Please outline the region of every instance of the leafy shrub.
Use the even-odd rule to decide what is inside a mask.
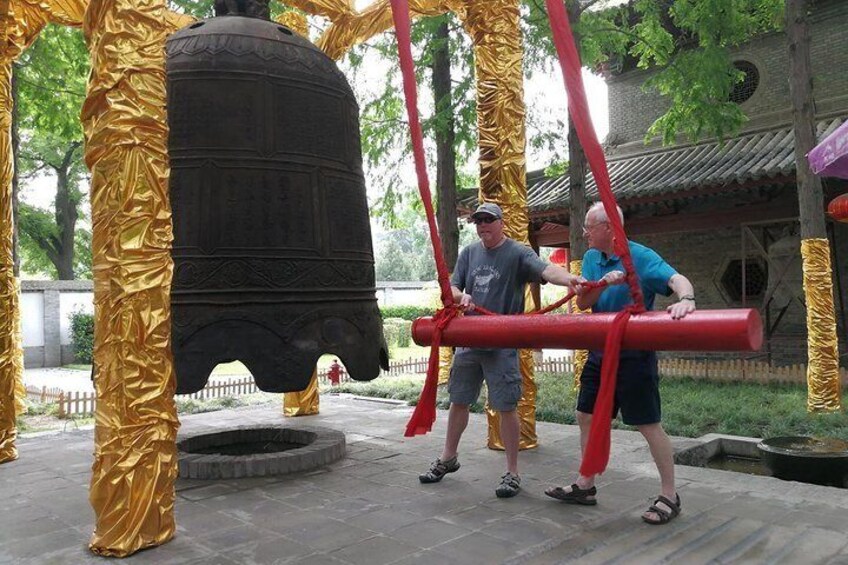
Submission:
[[[409,347],[411,339],[411,328],[412,322],[401,318],[389,318],[384,320],[383,326],[384,328],[384,334],[387,344],[390,348],[402,347],[401,348]]]
[[[396,306],[384,306],[380,308],[381,313],[384,320],[392,318],[400,318],[405,320],[412,321],[420,317],[428,316],[432,316],[435,312],[434,308],[428,307],[424,307],[413,305],[398,305]]]
[[[71,327],[71,339],[75,357],[78,362],[88,364],[92,364],[94,340],[94,315],[77,311],[72,313],[70,317]]]
[[[59,411],[57,403],[44,403],[27,401],[26,411],[23,415],[30,416],[38,416],[42,415],[53,416],[57,416]]]

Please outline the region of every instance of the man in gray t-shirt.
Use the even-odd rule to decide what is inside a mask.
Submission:
[[[525,284],[529,282],[549,282],[574,289],[583,279],[562,268],[542,261],[533,250],[505,236],[501,207],[493,203],[483,203],[471,216],[481,242],[466,246],[460,253],[451,282],[454,299],[468,315],[474,315],[475,305],[500,314],[518,314],[524,311]],[[513,349],[481,349],[457,348],[448,385],[451,404],[448,417],[446,441],[442,454],[419,479],[423,483],[438,482],[448,473],[458,470],[457,452],[459,442],[468,422],[469,406],[477,400],[483,381],[487,383],[489,407],[500,413],[500,430],[507,458],[507,470],[496,490],[497,497],[511,497],[518,493],[520,486],[517,464],[520,422],[516,407],[522,393],[517,351]]]

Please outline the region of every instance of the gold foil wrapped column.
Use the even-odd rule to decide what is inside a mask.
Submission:
[[[23,380],[24,363],[23,346],[23,341],[22,318],[20,314],[20,281],[16,279],[13,308],[19,312],[16,321],[16,326],[14,337],[16,343],[14,351],[20,352],[13,357],[15,380],[15,415],[19,416],[26,412],[26,387]]]
[[[807,385],[808,389],[807,409],[811,412],[829,412],[841,410],[841,386],[839,370],[838,340],[837,336],[833,295],[831,257],[828,239],[806,239],[801,242],[801,252],[803,263],[803,281],[807,305],[808,351]]]
[[[588,350],[575,350],[573,354],[573,370],[574,390],[578,389],[580,385],[580,377],[588,359]],[[577,275],[582,275],[582,259],[580,260],[572,260],[570,263],[570,272]],[[591,312],[591,308],[582,310],[577,307],[575,299],[571,303],[572,314],[581,314]]]
[[[291,417],[319,414],[319,392],[317,367],[306,389],[300,392],[284,393],[284,416]]]
[[[36,38],[45,24],[47,18],[46,5],[39,2],[0,0],[0,463],[15,460],[18,456],[15,442],[17,435],[16,416],[23,408],[21,393],[23,369],[23,355],[19,299],[19,284],[14,275],[13,254],[12,184],[13,162],[11,137],[12,97],[11,85],[12,63]]]
[[[82,117],[86,141],[85,159],[91,171],[92,240],[95,305],[95,333],[94,356],[96,395],[95,457],[89,497],[97,518],[89,549],[100,555],[121,557],[169,541],[174,534],[174,485],[178,470],[175,440],[179,424],[174,401],[175,382],[170,351],[170,294],[173,266],[170,254],[172,230],[168,190],[167,124],[165,106],[164,44],[168,33],[164,0],[92,0],[85,14],[84,30],[93,63]]]
[[[532,449],[538,446],[538,441],[536,431],[536,409],[537,387],[535,380],[535,363],[532,349],[519,349],[519,368],[522,378],[522,395],[517,405],[520,427],[519,450]],[[499,413],[491,409],[487,403],[486,408],[488,427],[488,448],[496,450],[503,450],[504,448],[500,432],[500,418]],[[525,311],[532,311],[533,305],[529,284],[525,290]]]
[[[464,26],[470,35],[474,44],[477,79],[477,103],[480,156],[480,200],[497,202],[504,211],[507,236],[528,245],[528,218],[526,206],[525,114],[523,86],[523,50],[521,38],[518,0],[486,0],[466,3]],[[520,350],[519,356],[524,392],[518,408],[521,425],[520,449],[528,449],[538,446],[535,426],[535,387],[532,350]],[[487,409],[489,425],[489,448],[502,449],[499,433],[499,415]]]
[[[18,302],[17,285],[13,270],[12,169],[11,120],[12,101],[11,96],[11,78],[12,70],[10,58],[3,58],[0,62],[0,463],[11,461],[19,458],[15,443],[17,434],[16,419],[16,404],[17,384],[21,379],[18,369],[17,359],[22,357],[17,331],[20,314]]]

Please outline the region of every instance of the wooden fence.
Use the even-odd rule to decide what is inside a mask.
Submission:
[[[658,365],[660,375],[667,378],[689,378],[716,381],[729,381],[738,382],[806,384],[806,365],[801,364],[778,367],[763,362],[744,360],[714,360],[704,361],[677,359],[660,359]],[[536,372],[573,373],[573,361],[569,358],[552,358],[536,364]],[[848,386],[848,370],[841,368],[840,377],[843,384]]]
[[[94,392],[65,391],[59,388],[35,387],[27,386],[27,395],[29,399],[43,403],[54,403],[58,405],[57,415],[61,417],[93,414],[95,410],[96,398]],[[190,399],[205,400],[224,397],[235,397],[260,392],[256,386],[252,375],[243,378],[227,381],[210,380],[204,388],[196,393],[185,395],[176,395],[176,399]]]
[[[717,381],[806,384],[806,365],[774,367],[766,363],[740,360],[702,361],[675,359],[660,359],[659,364],[660,375],[667,378],[690,378]],[[95,395],[90,392],[67,392],[58,388],[30,387],[26,388],[29,399],[44,403],[57,403],[59,416],[93,414],[95,407]],[[235,397],[260,392],[251,376],[227,381],[211,380],[201,391],[188,395],[177,395],[177,398],[187,398],[203,400],[225,397]],[[392,376],[407,374],[423,374],[427,372],[428,358],[418,358],[390,363],[390,368],[385,374]],[[536,365],[536,372],[573,373],[573,362],[571,358],[561,357],[546,359]],[[848,370],[843,368],[839,371],[843,386],[848,386]],[[319,384],[329,385],[328,373],[319,373]],[[349,382],[350,378],[346,371],[342,368],[339,382]]]

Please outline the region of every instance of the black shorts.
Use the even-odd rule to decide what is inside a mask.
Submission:
[[[620,408],[623,422],[628,425],[637,426],[657,423],[661,422],[661,407],[659,391],[659,381],[656,352],[627,352],[620,360],[617,378],[612,417],[615,418]],[[591,352],[581,375],[577,411],[592,414],[599,389],[602,363],[602,359]]]

